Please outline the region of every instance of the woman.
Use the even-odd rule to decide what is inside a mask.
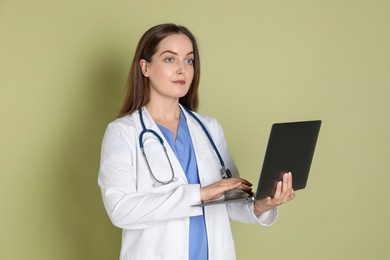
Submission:
[[[252,194],[251,185],[247,180],[241,178],[229,152],[221,126],[212,118],[192,112],[198,109],[198,87],[200,75],[200,67],[198,47],[194,36],[184,27],[171,24],[162,24],[149,29],[141,38],[135,53],[127,85],[127,94],[118,119],[109,124],[103,139],[99,180],[105,206],[108,214],[113,224],[123,229],[120,259],[235,259],[235,251],[229,221],[231,219],[253,224],[270,225],[276,220],[277,212],[276,207],[294,198],[291,174],[285,174],[283,180],[278,185],[274,196],[250,203],[239,203],[223,204],[204,207],[194,206],[204,201],[221,198],[225,192],[236,189]],[[230,170],[232,178],[228,178],[229,172],[221,171],[221,164]],[[216,156],[219,151],[221,160]],[[215,143],[215,150],[210,139]]]

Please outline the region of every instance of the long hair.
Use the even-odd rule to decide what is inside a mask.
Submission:
[[[130,114],[144,106],[149,102],[150,94],[149,79],[142,74],[142,72],[139,61],[144,58],[147,62],[151,62],[153,56],[157,51],[159,43],[168,36],[175,34],[184,34],[189,38],[192,44],[194,55],[194,76],[188,92],[187,94],[179,99],[179,103],[193,111],[197,111],[199,103],[198,89],[200,78],[200,64],[198,46],[195,38],[191,32],[185,27],[169,23],[167,24],[161,24],[153,27],[144,33],[139,42],[134,55],[127,82],[126,87],[126,92],[123,104],[118,116],[119,117]]]

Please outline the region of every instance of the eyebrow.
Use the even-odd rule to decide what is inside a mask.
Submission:
[[[173,51],[167,50],[164,51],[160,54],[160,58],[163,54],[168,53],[175,55],[178,55],[178,53]],[[194,54],[194,51],[192,51],[188,53],[187,52],[186,56],[193,54]]]

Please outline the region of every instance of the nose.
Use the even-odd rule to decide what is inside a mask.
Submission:
[[[186,66],[185,61],[181,61],[179,62],[178,63],[177,74],[182,75],[180,74],[185,74],[186,71],[185,64]]]

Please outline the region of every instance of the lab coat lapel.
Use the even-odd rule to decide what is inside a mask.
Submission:
[[[221,176],[219,172],[220,166],[219,162],[209,140],[201,127],[189,113],[182,108],[186,117],[188,126],[190,133],[195,152],[197,162],[199,178],[202,186],[206,186],[210,184],[220,180]]]

